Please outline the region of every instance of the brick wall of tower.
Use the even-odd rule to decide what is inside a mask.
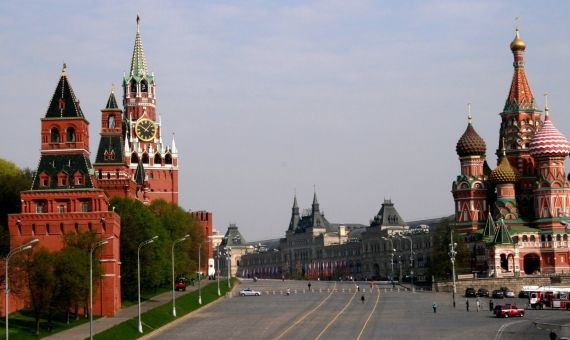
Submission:
[[[61,250],[64,246],[64,233],[85,232],[91,230],[97,233],[101,239],[115,236],[112,240],[101,248],[100,261],[103,273],[98,291],[94,292],[94,307],[93,311],[95,315],[114,316],[121,307],[120,274],[120,250],[119,246],[120,232],[120,218],[118,214],[108,210],[108,199],[102,190],[89,190],[84,191],[29,191],[21,193],[22,205],[22,213],[9,215],[8,222],[12,249],[34,238],[40,239],[33,249],[43,248],[52,252]],[[10,313],[25,306],[29,305],[29,298],[25,292],[10,294]],[[47,210],[43,213],[36,213],[36,204],[38,200],[47,201]],[[63,213],[59,213],[57,202],[67,201],[69,209]],[[90,211],[85,212],[81,211],[80,201],[90,201]]]
[[[196,211],[191,213],[193,217],[194,217],[198,227],[202,230],[206,238],[207,244],[207,258],[210,259],[214,257],[213,250],[212,238],[213,224],[213,216],[211,212],[205,211]],[[206,260],[200,269],[200,270],[207,273],[208,269],[208,264]]]

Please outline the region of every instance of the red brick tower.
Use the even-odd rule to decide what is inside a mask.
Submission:
[[[541,125],[541,112],[536,106],[534,97],[525,72],[524,61],[525,42],[520,37],[519,29],[515,30],[515,39],[509,44],[514,57],[514,73],[508,96],[501,116],[500,141],[504,139],[506,154],[511,165],[517,170],[521,177],[516,188],[517,193],[516,197],[522,218],[533,218],[533,205],[532,196],[536,173],[536,161],[531,157],[528,147],[530,141]],[[501,145],[496,151],[499,159]]]
[[[88,123],[84,116],[66,76],[66,68],[64,64],[61,76],[48,108],[46,115],[41,120],[41,156],[31,190],[21,192],[22,208],[21,214],[11,214],[8,221],[12,247],[22,244],[33,238],[39,238],[38,247],[43,247],[50,251],[60,250],[63,246],[63,233],[93,230],[103,238],[108,238],[111,234],[115,238],[102,248],[101,261],[103,272],[99,291],[94,296],[94,313],[101,315],[114,315],[121,307],[120,292],[120,258],[119,253],[120,217],[108,209],[108,198],[104,191],[94,186],[93,169],[89,160]]]
[[[471,114],[469,105],[468,120],[468,126],[456,145],[456,151],[459,157],[461,165],[461,173],[452,184],[452,192],[455,202],[455,221],[454,226],[457,231],[474,231],[484,226],[489,209],[487,202],[488,188],[488,167],[485,162],[486,144],[473,127],[471,121]]]
[[[213,242],[212,238],[213,224],[213,220],[212,213],[207,211],[196,211],[191,213],[195,218],[199,228],[203,231],[206,238],[208,251],[207,256],[208,261],[204,261],[200,270],[201,271],[207,273],[211,272],[208,269],[211,263],[213,266]]]
[[[178,203],[178,152],[173,138],[171,146],[164,145],[161,130],[162,124],[161,117],[156,114],[156,88],[155,77],[153,73],[149,73],[143,48],[140,32],[140,20],[137,16],[137,30],[129,74],[123,77],[123,101],[124,111],[123,116],[119,119],[119,110],[112,92],[106,107],[102,112],[103,121],[101,135],[101,140],[95,166],[98,176],[98,185],[106,190],[110,196],[128,196],[142,201],[147,204],[156,199],[163,199],[169,202]],[[115,124],[115,128],[109,128],[111,115]],[[109,159],[114,153],[115,159]]]

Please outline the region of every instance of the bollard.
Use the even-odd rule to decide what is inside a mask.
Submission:
[[[283,295],[283,291],[281,289],[280,291],[280,295]]]
[[[322,288],[320,288],[319,291],[319,293],[322,293]]]
[[[294,292],[294,294],[297,294],[297,289],[295,289]]]
[[[305,294],[305,289],[303,289],[303,294]]]
[[[400,287],[398,287],[397,290],[398,294],[400,291]]]
[[[365,288],[363,288],[362,291],[364,294],[366,292]]]

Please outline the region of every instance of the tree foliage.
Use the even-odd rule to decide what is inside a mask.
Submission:
[[[430,274],[439,279],[450,279],[452,276],[452,265],[449,254],[451,239],[451,222],[450,218],[444,218],[437,227],[433,235],[432,255],[430,265]],[[462,237],[455,232],[453,234],[453,242],[457,244],[455,262],[456,274],[465,273],[469,273],[471,270],[470,264],[471,252],[463,237]]]
[[[21,170],[13,163],[0,158],[0,256],[4,256],[9,252],[10,246],[7,218],[8,214],[17,213],[21,211],[20,193],[21,191],[30,189],[32,182],[32,173],[29,169]]]
[[[177,244],[175,248],[176,266],[176,274],[184,274],[196,269],[198,244],[204,240],[204,236],[195,226],[192,216],[177,205],[160,200],[154,201],[149,208],[137,200],[122,198],[115,198],[110,202],[121,218],[121,240],[120,244],[121,260],[121,284],[122,298],[128,300],[135,300],[137,296],[137,255],[138,247],[143,241],[148,240],[155,236],[159,236],[155,242],[144,247],[140,251],[141,279],[141,290],[152,290],[171,283],[171,249],[173,241],[189,234],[189,240]]]

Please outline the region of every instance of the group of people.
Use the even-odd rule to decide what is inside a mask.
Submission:
[[[481,303],[478,297],[476,300],[476,309],[478,313],[481,309]],[[490,299],[489,302],[489,311],[493,312],[494,303],[492,299]],[[469,299],[466,299],[466,311],[469,312],[470,310],[470,306]]]

